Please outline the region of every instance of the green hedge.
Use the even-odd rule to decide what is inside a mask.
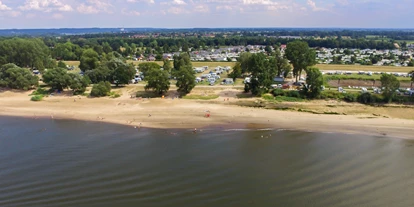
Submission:
[[[33,96],[32,96],[30,100],[33,101],[42,101],[43,97],[43,95],[35,95]]]

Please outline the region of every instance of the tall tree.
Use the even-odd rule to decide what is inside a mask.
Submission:
[[[167,92],[169,90],[170,84],[169,77],[169,73],[165,70],[160,70],[160,68],[156,69],[157,68],[153,68],[146,72],[145,80],[146,78],[147,83],[145,87],[145,90],[152,89],[158,93],[158,94],[162,94]]]
[[[302,41],[295,41],[287,44],[287,47],[285,53],[286,56],[293,66],[293,73],[296,78],[296,81],[298,81],[298,77],[301,76],[302,71],[307,69],[307,67],[312,66],[316,64],[316,54],[314,50],[309,48],[308,44],[306,42]]]
[[[400,87],[400,83],[395,76],[394,76],[390,74],[384,74],[386,73],[382,74],[380,79],[381,83],[381,86],[384,88],[383,93],[384,97],[387,102],[391,102],[396,93],[396,90]]]
[[[46,71],[47,72],[43,74],[43,81],[54,89],[56,89],[60,91],[63,91],[63,89],[68,88],[72,82],[72,80],[70,76],[68,74],[66,70],[67,69],[60,68],[56,68],[54,69],[50,69]]]
[[[168,71],[166,72],[170,73],[172,69],[171,62],[170,60],[166,59],[164,59],[163,62],[163,67],[164,71]]]
[[[258,54],[253,54],[250,58],[248,66],[251,77],[249,85],[249,88],[254,95],[259,95],[265,92],[270,89],[277,72],[276,69],[270,60],[262,53],[256,53]]]
[[[42,71],[49,60],[49,54],[50,52],[48,47],[44,43],[41,39],[33,38],[21,39],[23,38],[13,38],[11,39],[7,39],[0,41],[0,63],[3,64],[9,63],[13,63],[20,67],[28,67],[33,69],[35,68]]]
[[[323,78],[322,74],[318,68],[308,68],[306,73],[307,73],[306,83],[305,88],[304,87],[306,93],[309,98],[315,98],[319,96],[322,91],[323,82]]]
[[[192,67],[192,62],[191,64],[190,56],[186,53],[181,53],[179,56],[175,55],[174,54],[174,58],[173,67],[175,71],[178,71],[181,67],[185,67],[188,66]]]
[[[274,62],[273,62],[275,69],[276,67],[277,75],[278,77],[282,76],[286,78],[291,70],[292,67],[291,66],[286,58],[282,56],[279,49],[275,49]]]
[[[104,64],[108,67],[111,72],[110,78],[109,81],[113,83],[117,86],[127,84],[129,84],[129,81],[132,80],[136,72],[133,65],[127,63],[123,60],[118,58],[114,58]]]
[[[7,64],[0,67],[0,87],[8,87],[14,89],[20,89],[27,90],[38,85],[38,77],[33,75],[28,69],[21,68],[14,64]]]
[[[186,94],[191,92],[191,91],[195,86],[196,85],[194,72],[191,66],[182,66],[176,73],[175,72],[177,81],[176,84],[177,88],[178,86],[178,91]]]
[[[243,53],[241,53],[238,59],[238,63],[239,62],[241,67],[242,73],[243,74],[249,71],[249,64],[250,58],[252,54],[253,53],[245,52]]]
[[[155,70],[160,70],[160,65],[156,64],[158,63],[152,62],[144,62],[146,63],[141,63],[138,65],[139,71],[144,73],[145,77],[148,71]]]
[[[233,67],[232,71],[228,76],[234,80],[235,82],[236,78],[237,78],[241,77],[242,73],[241,65],[240,62],[236,62],[235,66]]]
[[[87,87],[88,87],[90,83],[90,78],[89,80],[88,76],[82,76],[78,74],[72,73],[68,73],[68,74],[71,79],[71,84],[70,82],[69,88],[72,89],[74,94],[81,94],[85,92],[86,88]]]
[[[80,64],[79,68],[84,72],[90,70],[92,70],[98,67],[99,63],[99,57],[97,52],[96,52],[92,49],[88,49],[83,52],[80,60]]]
[[[178,91],[184,93],[190,93],[193,88],[194,88],[196,84],[195,79],[196,78],[193,70],[189,55],[186,53],[182,53],[178,56],[174,56],[174,63],[173,61],[174,70],[171,74],[176,77],[177,81],[176,86],[178,87]]]

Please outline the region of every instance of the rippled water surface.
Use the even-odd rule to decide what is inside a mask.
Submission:
[[[174,207],[195,206],[259,206],[414,206],[414,142],[407,140],[356,135],[327,134],[273,130],[249,131],[214,129],[206,130],[195,134],[187,130],[152,130],[100,123],[60,120],[41,120],[4,117],[0,119],[0,207],[17,206],[118,206],[169,206]]]

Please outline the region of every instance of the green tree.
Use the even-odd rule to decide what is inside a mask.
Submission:
[[[14,89],[20,89],[27,90],[33,87],[38,86],[38,77],[33,75],[28,69],[21,68],[14,64],[6,64],[0,67],[0,87],[8,87]]]
[[[250,83],[247,84],[249,84],[249,88],[254,95],[260,95],[270,89],[277,72],[273,62],[268,59],[263,53],[257,53],[259,54],[254,54],[250,57],[249,64],[248,68],[251,75]]]
[[[90,95],[93,97],[101,97],[106,96],[110,93],[111,89],[111,84],[108,82],[99,82],[98,84],[94,84],[91,91]]]
[[[245,53],[241,53],[238,59],[238,63],[239,62],[241,67],[242,73],[243,74],[249,71],[249,64],[250,58],[252,54],[248,52],[243,52]]]
[[[278,78],[279,77],[282,76],[286,78],[291,70],[292,68],[287,59],[281,55],[280,50],[276,48],[275,53],[273,64],[276,69]]]
[[[92,70],[89,70],[85,72],[85,76],[86,76],[90,79],[91,83],[97,83],[106,81],[110,79],[111,73],[110,69],[105,65],[101,65],[97,68]]]
[[[43,74],[43,82],[44,82],[51,87],[60,91],[63,91],[63,89],[68,88],[71,84],[71,78],[68,74],[66,70],[67,69],[60,68],[56,68],[54,69],[50,69],[46,71],[47,72]]]
[[[236,78],[237,78],[241,77],[242,73],[241,65],[240,62],[236,62],[235,67],[234,65],[232,72],[227,76],[233,79],[235,82]]]
[[[192,68],[192,67],[187,65],[187,66],[180,67],[180,68],[176,73],[176,80],[177,78],[176,86],[178,87],[178,91],[186,94],[191,92],[191,91],[195,86],[196,85],[194,72]]]
[[[13,63],[20,67],[26,67],[34,69],[35,68],[39,70],[43,70],[49,61],[50,58],[49,55],[50,52],[48,47],[44,43],[41,39],[33,38],[21,39],[23,38],[14,38],[10,39],[0,40],[0,63]]]
[[[129,81],[133,79],[136,72],[133,65],[127,63],[123,60],[118,58],[114,58],[104,64],[107,66],[111,73],[109,81],[113,83],[117,86],[127,84],[129,84]]]
[[[179,69],[182,67],[186,67],[188,66],[192,67],[192,62],[191,64],[190,56],[186,53],[181,53],[179,56],[175,55],[174,54],[174,58],[173,67],[175,71],[181,70]]]
[[[396,91],[400,86],[400,82],[398,81],[396,77],[390,74],[384,74],[386,73],[382,74],[380,79],[382,87],[383,87],[383,93],[384,97],[387,102],[391,102],[396,93]]]
[[[170,73],[172,69],[171,62],[170,60],[166,59],[164,59],[163,62],[163,67],[164,71],[168,71],[166,72]]]
[[[98,67],[99,63],[99,57],[97,52],[96,52],[92,49],[88,49],[83,52],[80,60],[80,64],[79,68],[84,72],[90,70],[92,70]]]
[[[296,81],[298,81],[298,77],[301,76],[302,71],[307,69],[307,67],[315,65],[316,61],[316,54],[314,50],[309,48],[308,44],[306,42],[302,41],[295,41],[293,42],[289,42],[286,49],[285,54],[288,60],[290,60],[290,61],[293,66],[293,74],[296,78]]]
[[[156,69],[157,68],[153,68],[146,72],[146,74],[145,78],[147,82],[146,87],[145,85],[145,90],[152,89],[158,93],[158,94],[162,94],[167,92],[169,90],[170,84],[169,77],[169,73],[165,70],[160,70],[160,68]]]
[[[178,87],[178,91],[182,93],[190,93],[193,88],[194,88],[196,84],[195,79],[196,78],[193,70],[189,55],[186,53],[182,53],[178,56],[174,56],[174,63],[173,61],[174,70],[171,74],[176,77],[177,80],[176,85]]]
[[[322,74],[318,68],[309,68],[306,73],[307,73],[306,83],[305,88],[304,87],[306,93],[309,98],[315,98],[319,96],[322,91],[323,82],[323,78]]]
[[[160,65],[156,64],[158,63],[152,62],[144,62],[146,63],[141,63],[138,65],[139,71],[144,73],[145,77],[148,71],[155,70],[160,70]]]
[[[57,66],[60,68],[62,68],[66,69],[67,68],[66,64],[62,61],[59,61]]]
[[[71,78],[71,82],[69,86],[73,91],[74,94],[81,94],[85,92],[86,91],[86,87],[88,87],[90,83],[90,78],[89,80],[88,76],[82,76],[78,74],[72,73],[68,73],[69,77]]]

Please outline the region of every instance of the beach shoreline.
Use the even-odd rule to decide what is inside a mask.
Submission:
[[[239,106],[232,104],[222,104],[214,102],[178,99],[163,99],[159,98],[149,99],[132,99],[127,95],[116,99],[106,98],[91,98],[68,96],[59,96],[49,97],[40,102],[31,102],[27,93],[4,92],[0,96],[0,116],[15,116],[29,118],[68,119],[90,121],[97,121],[125,125],[136,128],[182,129],[207,128],[211,127],[259,129],[264,128],[292,130],[311,132],[326,132],[352,134],[359,134],[410,139],[414,139],[414,120],[378,117],[366,117],[368,116],[314,114],[302,112],[286,111]]]

